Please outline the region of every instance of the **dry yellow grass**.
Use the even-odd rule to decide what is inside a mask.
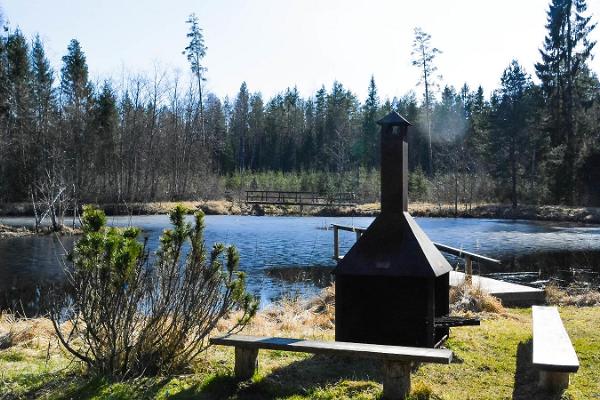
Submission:
[[[595,306],[600,305],[600,291],[591,288],[584,290],[580,290],[569,294],[569,290],[560,289],[556,284],[550,284],[545,287],[546,302],[551,305],[570,306]]]
[[[450,288],[450,304],[451,312],[473,312],[477,313],[481,312],[496,313],[504,313],[505,311],[500,300],[484,291],[478,286],[463,282],[460,286]]]
[[[19,318],[12,314],[2,314],[0,317],[0,347],[6,348],[16,346],[27,346],[33,341],[46,340],[50,340],[54,338],[54,329],[50,320],[43,318]]]
[[[290,335],[308,338],[317,338],[330,337],[334,327],[334,287],[330,286],[322,290],[321,295],[308,300],[286,299],[274,304],[259,312],[243,330],[244,334],[264,336],[283,336]],[[215,335],[225,332],[240,315],[234,314],[229,318],[220,322],[217,327]]]

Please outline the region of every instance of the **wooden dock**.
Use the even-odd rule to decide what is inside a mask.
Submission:
[[[490,278],[472,275],[472,285],[481,288],[481,290],[500,299],[504,305],[511,306],[530,306],[544,303],[545,299],[545,293],[543,290],[523,285],[497,280]],[[455,287],[463,283],[465,279],[465,274],[457,271],[450,271],[450,285]]]
[[[499,260],[494,259],[438,243],[433,244],[442,252],[450,254],[465,260],[465,267],[466,273],[455,271],[450,271],[450,286],[455,287],[470,279],[473,286],[478,287],[485,292],[500,299],[504,305],[511,306],[527,306],[543,304],[545,300],[545,294],[544,290],[485,277],[472,274],[472,262],[477,261],[481,263],[500,264]],[[333,224],[334,234],[334,259],[337,261],[343,258],[339,253],[339,231],[346,231],[355,233],[357,241],[367,228],[345,226],[341,225]]]

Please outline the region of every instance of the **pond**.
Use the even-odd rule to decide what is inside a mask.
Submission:
[[[564,284],[574,281],[597,286],[600,269],[600,226],[589,226],[544,222],[482,219],[416,218],[418,223],[433,241],[491,257],[500,259],[503,265],[495,266],[474,263],[475,272],[502,279],[540,285],[550,278]],[[206,216],[206,243],[221,242],[237,246],[241,255],[240,268],[247,273],[249,290],[260,296],[263,307],[280,298],[314,295],[331,281],[331,271],[335,264],[333,260],[333,234],[329,227],[333,223],[366,228],[374,218],[368,217],[300,217]],[[49,236],[36,236],[0,240],[0,307],[22,310],[28,314],[36,314],[42,286],[64,280],[64,256],[72,246],[74,239]],[[109,217],[109,224],[115,226],[137,226],[143,229],[151,251],[157,249],[160,233],[170,225],[167,216]],[[340,253],[344,254],[354,242],[356,236],[349,232],[340,232]],[[11,225],[31,225],[31,220],[24,218],[0,218],[0,223]],[[460,261],[449,256],[452,266],[457,266]]]

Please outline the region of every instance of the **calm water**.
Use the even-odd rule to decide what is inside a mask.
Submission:
[[[417,218],[417,222],[434,241],[503,260],[502,266],[474,265],[477,272],[510,280],[541,281],[552,278],[564,283],[579,280],[596,285],[600,267],[600,226],[579,226],[528,221],[461,219]],[[333,223],[366,227],[374,219],[369,217],[265,217],[243,216],[206,216],[206,237],[207,243],[220,242],[236,245],[241,255],[240,268],[247,272],[249,289],[260,296],[263,305],[283,296],[308,296],[318,292],[319,288],[329,282],[331,269],[334,265],[332,243],[334,233],[326,228]],[[0,307],[22,308],[33,313],[39,297],[39,286],[63,280],[63,256],[72,247],[73,239],[48,236],[7,239],[0,240]],[[109,217],[109,224],[117,226],[135,225],[142,228],[152,250],[157,248],[159,235],[169,224],[167,216],[142,216],[138,217]],[[352,245],[355,237],[353,233],[340,232],[342,254]],[[31,224],[30,220],[19,218],[0,218],[0,223],[18,225]],[[529,275],[510,275],[515,271],[532,271]],[[450,259],[454,266],[459,260]]]

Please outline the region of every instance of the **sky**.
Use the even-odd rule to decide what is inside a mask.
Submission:
[[[365,99],[370,77],[374,74],[380,96],[392,98],[414,90],[420,94],[418,69],[411,64],[411,49],[416,26],[432,35],[432,45],[443,51],[435,60],[444,83],[458,88],[465,83],[474,88],[481,84],[487,93],[499,86],[500,76],[512,59],[517,59],[531,75],[535,75],[534,65],[540,58],[538,50],[544,41],[548,0],[426,0],[412,1],[390,0],[115,0],[0,0],[0,7],[12,30],[18,26],[29,38],[39,32],[54,68],[58,71],[69,41],[74,37],[79,40],[86,55],[92,80],[99,82],[107,78],[140,73],[152,74],[155,68],[178,72],[187,78],[190,66],[182,52],[187,44],[187,18],[192,12],[196,14],[203,29],[208,50],[203,64],[208,68],[206,88],[219,96],[235,96],[243,80],[251,91],[269,97],[289,87],[297,86],[303,96],[313,95],[323,84],[329,89],[337,79],[361,98]],[[588,11],[596,22],[600,19],[600,0],[588,0]],[[593,71],[600,74],[600,56],[589,62]],[[593,32],[593,39],[600,41],[600,27]]]

